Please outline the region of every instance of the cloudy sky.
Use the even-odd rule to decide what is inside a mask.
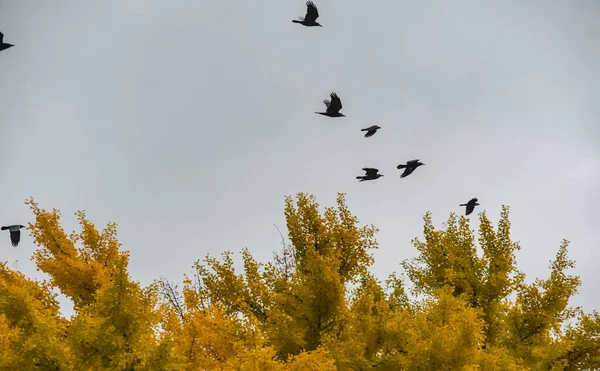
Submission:
[[[495,223],[502,204],[510,205],[514,239],[522,243],[517,262],[530,278],[544,277],[563,237],[571,240],[570,257],[577,260],[576,272],[584,282],[573,303],[589,311],[600,308],[596,283],[600,281],[600,104],[600,3],[593,0],[568,1],[394,1],[318,0],[322,28],[305,28],[290,21],[305,13],[305,1],[180,1],[136,0],[84,1],[74,0],[37,1],[0,0],[0,30],[15,47],[0,53],[0,224],[26,224],[34,219],[24,200],[32,195],[45,209],[60,208],[68,233],[77,227],[74,212],[83,208],[98,227],[117,221],[121,243],[131,251],[131,275],[145,285],[160,276],[179,281],[198,257],[247,247],[264,262],[281,246],[275,223],[285,234],[284,195],[312,192],[322,206],[334,205],[336,192],[346,192],[349,206],[362,223],[376,225],[380,230],[374,272],[381,278],[400,270],[399,262],[416,254],[409,240],[422,234],[422,215],[430,210],[438,227],[453,212],[465,212],[459,205],[475,196]],[[7,232],[0,240],[0,259],[35,277],[41,276],[29,258],[36,247],[26,232],[18,248],[11,247]],[[341,96],[347,118],[332,119],[314,114],[333,90]],[[402,180],[395,165],[417,157],[427,165]],[[385,177],[373,182],[357,183],[362,167],[377,167]],[[375,124],[383,128],[373,138],[364,138],[359,129]]]

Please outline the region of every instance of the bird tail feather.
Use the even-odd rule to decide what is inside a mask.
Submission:
[[[292,20],[293,23],[301,23],[301,21],[299,20]]]
[[[398,164],[397,169],[402,169],[407,167],[407,165],[399,165]]]
[[[1,230],[6,230],[10,228],[6,226],[2,226],[0,229]]]
[[[458,206],[467,206],[467,204],[461,204]]]

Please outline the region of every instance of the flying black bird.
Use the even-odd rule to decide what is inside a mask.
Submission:
[[[21,225],[12,225],[10,226],[1,226],[0,230],[9,230],[11,242],[14,247],[18,246],[20,239],[20,230],[21,228],[25,228],[25,226]]]
[[[406,161],[408,162],[405,164],[401,164],[397,166],[397,169],[401,169],[403,168],[405,169],[403,173],[402,173],[400,177],[403,178],[409,175],[416,169],[420,166],[424,165],[426,164],[419,162],[421,161],[417,159],[415,160]]]
[[[356,179],[361,179],[360,182],[368,180],[375,180],[385,175],[381,174],[378,174],[379,169],[371,168],[363,168],[362,170],[366,172],[367,173],[363,176],[357,176]]]
[[[299,17],[299,20],[292,20],[292,22],[301,24],[305,26],[317,26],[321,27],[323,26],[316,22],[316,20],[319,16],[318,10],[317,8],[312,1],[308,0],[306,4],[307,6],[307,11],[305,16],[303,17]]]
[[[4,40],[4,36],[0,31],[0,51],[7,49],[14,46],[14,45],[6,43],[4,43],[3,38]]]
[[[379,129],[381,129],[382,128],[376,125],[373,125],[367,128],[361,129],[361,131],[366,131],[365,137],[370,137],[374,135],[377,131]]]
[[[333,92],[330,94],[331,100],[323,100],[323,103],[327,106],[326,112],[315,112],[315,113],[323,115],[330,117],[345,117],[345,115],[339,112],[342,108],[342,104],[340,99],[336,93]]]
[[[473,211],[475,207],[476,206],[481,205],[477,202],[478,200],[477,198],[473,198],[465,204],[460,204],[460,206],[466,206],[466,214],[464,215],[470,215]]]

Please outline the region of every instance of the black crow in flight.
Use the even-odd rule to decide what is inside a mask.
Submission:
[[[397,169],[401,169],[403,168],[405,169],[403,173],[402,173],[400,177],[403,178],[411,174],[414,170],[420,166],[424,165],[426,164],[419,162],[421,161],[417,159],[415,160],[406,161],[408,162],[405,164],[401,164],[397,166]]]
[[[480,205],[477,198],[473,198],[465,204],[460,204],[460,206],[466,206],[466,214],[464,215],[470,215],[473,211],[475,207],[476,206]]]
[[[327,106],[326,112],[315,112],[315,113],[323,115],[330,117],[345,117],[345,115],[339,112],[342,108],[342,104],[340,99],[336,93],[333,92],[330,94],[331,100],[323,100],[323,103]]]
[[[307,1],[306,5],[307,7],[307,11],[305,16],[303,17],[299,17],[299,20],[293,20],[292,22],[301,24],[305,26],[317,26],[321,27],[323,26],[316,22],[316,20],[319,16],[318,10],[317,8],[312,1]]]
[[[9,226],[1,226],[0,230],[9,230],[11,242],[14,247],[18,246],[18,245],[20,241],[20,230],[21,228],[25,228],[25,226],[21,225],[13,225]]]
[[[381,129],[382,128],[376,125],[373,125],[367,128],[361,129],[361,131],[366,131],[365,137],[370,137],[374,135],[377,131],[379,129]]]
[[[384,176],[383,174],[379,174],[378,171],[380,170],[373,168],[363,168],[362,170],[366,172],[367,173],[363,176],[357,176],[356,179],[361,179],[360,182],[368,180],[374,180]]]

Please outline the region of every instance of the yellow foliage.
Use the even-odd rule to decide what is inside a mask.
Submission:
[[[418,256],[401,262],[416,295],[407,294],[404,279],[393,274],[382,283],[368,270],[373,262],[370,250],[378,248],[375,226],[361,226],[348,209],[343,193],[338,195],[336,206],[321,211],[313,196],[302,194],[284,199],[289,241],[270,263],[257,262],[246,248],[241,251],[242,271],[236,273],[233,252],[225,251],[220,259],[209,256],[193,264],[193,274],[184,278],[181,289],[161,279],[145,288],[128,275],[129,252],[121,250],[114,222],[99,232],[82,211],[76,213],[82,231],[67,235],[61,227],[59,210],[44,211],[32,199],[27,201],[37,219],[28,228],[39,248],[33,255],[38,268],[49,276],[48,281],[35,281],[0,262],[0,370],[204,370],[235,371],[434,370],[495,371],[600,369],[600,315],[567,306],[581,282],[566,271],[575,265],[567,256],[568,240],[562,243],[550,268],[550,277],[525,284],[525,275],[516,268],[515,251],[521,247],[510,239],[509,207],[503,207],[496,230],[484,212],[480,214],[479,237],[470,228],[468,218],[451,214],[443,229],[436,229],[428,212],[424,218],[424,240],[413,240]],[[60,314],[56,291],[72,299],[75,313],[70,319]]]

